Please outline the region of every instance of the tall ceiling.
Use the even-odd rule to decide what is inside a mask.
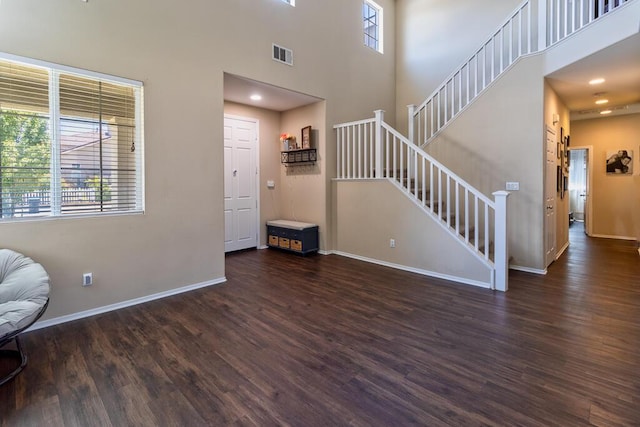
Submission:
[[[640,33],[639,33],[548,75],[546,79],[571,112],[571,119],[576,120],[601,117],[600,111],[607,109],[612,110],[612,115],[640,113]],[[224,74],[224,99],[230,101],[276,111],[284,111],[320,101],[319,98],[253,80],[230,74]],[[604,78],[605,82],[599,85],[590,85],[589,81],[595,78]],[[250,99],[252,94],[260,94],[262,99],[257,102]],[[597,99],[607,99],[609,103],[601,105],[594,104]]]
[[[612,111],[611,115],[640,112],[640,33],[632,36],[555,72],[547,76],[547,80],[571,112],[571,119],[576,120],[588,118],[601,117],[600,111],[608,109]],[[598,85],[590,85],[589,81],[596,78],[604,78],[605,82]],[[609,103],[601,105],[594,104],[599,99],[607,99]]]
[[[253,80],[231,74],[225,73],[224,78],[224,100],[244,104],[275,111],[285,111],[320,101],[321,99],[316,97],[304,94]],[[252,100],[251,95],[258,95],[262,98],[259,100]]]

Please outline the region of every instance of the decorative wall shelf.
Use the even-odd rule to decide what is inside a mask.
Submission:
[[[317,149],[313,148],[308,149],[301,149],[297,150],[281,151],[281,163],[288,167],[289,166],[301,165],[306,164],[314,164],[317,160]]]

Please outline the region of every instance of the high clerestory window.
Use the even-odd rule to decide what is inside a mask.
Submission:
[[[369,47],[383,54],[383,10],[379,5],[372,1],[368,0],[364,0],[363,5],[363,14],[364,42],[365,46]]]
[[[84,214],[98,215],[110,213],[139,212],[143,211],[142,128],[142,83],[7,55],[0,54],[0,182],[1,220]]]

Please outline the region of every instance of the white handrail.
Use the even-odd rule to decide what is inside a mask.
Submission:
[[[523,56],[539,52],[561,41],[610,12],[634,0],[597,0],[597,8],[593,0],[524,0],[492,34],[489,39],[467,60],[446,78],[443,83],[426,99],[419,106],[409,105],[409,139],[419,145],[427,144],[507,69]],[[536,4],[538,11],[533,11]]]
[[[387,179],[399,188],[410,198],[494,272],[494,277],[502,277],[505,281],[504,274],[495,275],[496,269],[505,270],[506,259],[506,233],[496,234],[501,230],[506,230],[505,226],[496,224],[496,218],[506,218],[506,212],[497,213],[496,203],[469,184],[385,122],[382,111],[376,111],[376,118],[335,125],[337,136],[337,179]],[[506,290],[507,281],[492,283],[497,289]],[[503,257],[498,260],[496,253]],[[496,243],[496,237],[502,241]],[[505,203],[499,206],[507,207]]]
[[[441,163],[418,147],[411,147],[416,153],[427,159],[432,164],[440,170],[448,175],[458,183],[467,188],[475,196],[487,204],[492,205],[494,202],[480,192]],[[394,128],[389,125],[385,122],[383,122],[382,127],[394,136],[399,139],[404,143],[411,145],[411,142],[404,136]]]

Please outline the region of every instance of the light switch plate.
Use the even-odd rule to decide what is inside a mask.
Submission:
[[[514,191],[518,191],[519,189],[519,182],[507,182],[506,185],[506,190]]]
[[[267,183],[267,188],[271,189],[275,188],[275,182],[272,180],[268,180]]]

